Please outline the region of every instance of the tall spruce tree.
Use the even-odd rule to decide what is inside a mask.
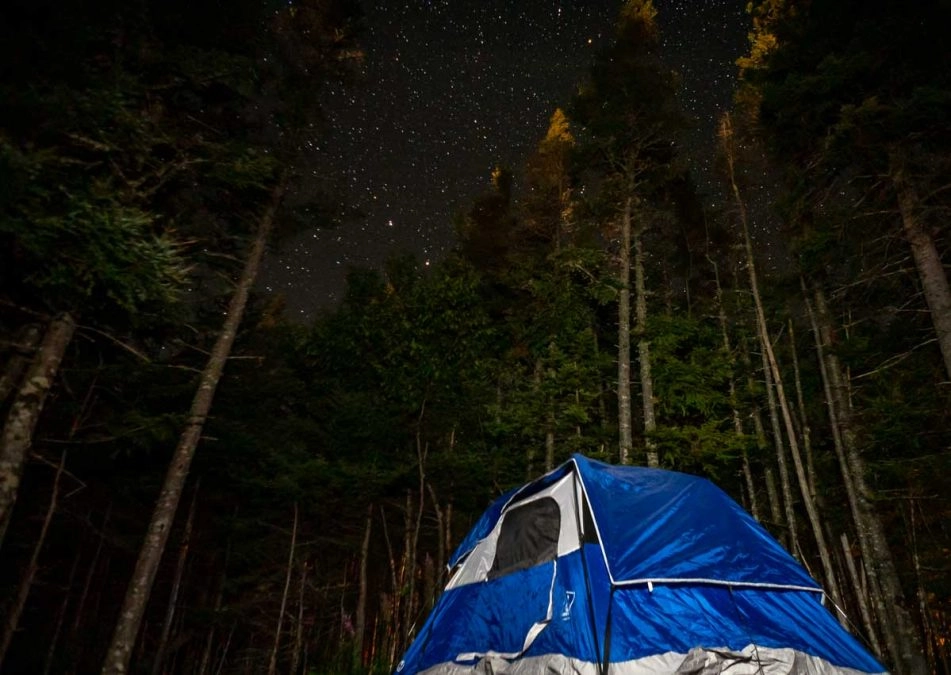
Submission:
[[[61,428],[64,416],[76,414],[68,439],[83,436],[79,418],[103,422],[117,406],[92,391],[77,403],[71,389],[58,387],[55,367],[61,362],[83,382],[90,371],[112,371],[117,347],[146,358],[181,352],[181,334],[195,330],[207,313],[221,315],[219,274],[243,247],[281,168],[298,164],[299,129],[313,135],[315,96],[324,80],[360,54],[352,45],[353,2],[304,2],[280,8],[253,2],[234,2],[225,13],[211,2],[152,3],[147,0],[85,7],[72,2],[6,3],[0,12],[4,110],[0,114],[0,284],[0,335],[18,335],[21,325],[51,319],[51,348],[40,349],[26,380],[3,401],[8,420],[3,437],[0,521],[5,521],[46,392],[59,393],[59,410],[45,406],[46,432]],[[131,399],[125,405],[128,418],[154,416],[131,437],[129,448],[149,447],[155,420],[171,411],[133,410]],[[97,340],[97,348],[75,347],[61,360],[73,324],[77,334]],[[124,383],[99,381],[96,391],[129,391]],[[130,367],[132,381],[150,367]],[[113,462],[98,467],[107,477]]]
[[[877,2],[762,2],[753,7],[755,21],[751,55],[741,61],[747,84],[740,99],[763,130],[774,157],[788,172],[790,188],[785,212],[791,228],[800,238],[800,260],[818,301],[829,289],[852,328],[843,332],[849,347],[834,346],[836,329],[828,314],[819,312],[825,374],[832,380],[830,410],[840,443],[843,475],[854,492],[852,513],[889,652],[898,672],[923,673],[922,650],[884,527],[882,505],[876,508],[870,466],[858,450],[860,409],[875,402],[867,384],[854,402],[847,368],[841,368],[838,354],[852,347],[850,359],[875,379],[883,362],[892,370],[891,391],[901,381],[888,354],[875,356],[872,346],[915,356],[915,361],[930,361],[932,354],[944,362],[943,376],[925,387],[948,380],[951,349],[951,297],[938,243],[946,235],[934,215],[946,206],[946,194],[940,188],[951,156],[949,56],[941,44],[941,29],[951,17],[946,3],[924,2],[911,14],[903,4],[884,0]],[[930,316],[934,353],[923,352],[920,338],[889,318],[894,306],[919,306]],[[891,430],[867,422],[863,433],[867,458],[872,448],[882,458]],[[916,271],[909,275],[891,242],[897,235],[906,239]],[[889,330],[872,330],[873,322]],[[921,402],[936,397],[926,392]],[[844,451],[847,439],[854,452]]]
[[[618,284],[618,354],[617,389],[620,462],[632,462],[633,420],[630,391],[632,320],[636,337],[647,464],[657,467],[659,460],[653,437],[656,426],[649,337],[647,330],[647,296],[645,239],[657,228],[663,206],[663,193],[675,172],[672,137],[681,120],[674,98],[675,76],[659,59],[659,39],[655,9],[651,0],[628,0],[620,11],[615,42],[597,57],[590,76],[573,103],[572,115],[582,128],[581,162],[585,169],[581,174],[591,218],[599,220],[605,236],[614,243]],[[631,316],[631,293],[633,289],[635,316]]]

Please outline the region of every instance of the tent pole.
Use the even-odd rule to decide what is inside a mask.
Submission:
[[[730,599],[732,603],[738,619],[738,623],[742,626],[753,648],[753,654],[757,667],[757,673],[761,674],[765,673],[764,667],[759,654],[758,648],[747,625],[745,616],[740,609],[734,594],[734,589],[732,585],[727,586]]]
[[[584,517],[583,510],[586,503],[584,489],[579,490],[581,480],[576,470],[575,477],[575,485],[576,523],[580,538],[580,551],[586,587],[588,615],[595,642],[598,671],[598,675],[605,675],[604,667],[600,652],[600,642],[598,634],[596,617],[593,602],[593,594],[586,549],[585,548],[585,541],[588,535],[584,528]],[[597,543],[600,547],[600,539]]]
[[[609,675],[610,665],[610,655],[612,627],[613,605],[614,594],[617,588],[612,581],[609,596],[609,601],[606,620],[603,666],[603,675]]]

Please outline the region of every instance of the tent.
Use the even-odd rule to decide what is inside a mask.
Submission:
[[[588,675],[695,674],[727,673],[731,675],[795,673],[826,674],[884,673],[885,669],[825,609],[823,591],[807,572],[744,510],[716,486],[702,478],[664,470],[610,465],[574,455],[570,461],[544,476],[497,499],[482,516],[450,559],[450,581],[398,666],[396,675],[523,675],[540,673]]]

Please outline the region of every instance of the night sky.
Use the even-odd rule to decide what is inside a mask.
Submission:
[[[286,296],[288,315],[304,319],[339,300],[349,266],[376,267],[395,252],[413,252],[422,262],[439,260],[454,243],[452,216],[467,209],[474,197],[488,189],[490,169],[499,163],[517,170],[545,132],[553,109],[565,106],[584,77],[597,49],[610,43],[621,0],[394,0],[363,6],[367,30],[361,39],[367,58],[356,82],[329,87],[325,95],[328,130],[308,148],[312,169],[332,187],[340,209],[360,212],[336,228],[308,230],[274,245],[266,263],[261,286]],[[728,107],[736,70],[734,60],[746,50],[745,0],[655,0],[667,63],[681,74],[681,104],[697,123],[683,145],[691,151],[699,174],[709,169],[715,117]]]

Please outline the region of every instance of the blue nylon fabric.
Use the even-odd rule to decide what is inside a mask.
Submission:
[[[548,608],[552,576],[553,561],[529,569],[516,572],[489,582],[469,584],[448,591],[440,598],[437,609],[424,626],[417,639],[404,657],[404,672],[413,673],[439,663],[452,662],[461,654],[472,652],[483,653],[490,651],[506,653],[517,653],[521,651],[527,634],[534,623],[545,619]],[[561,600],[564,596],[564,588],[555,590]],[[578,590],[582,601],[584,596],[583,587]],[[431,625],[435,617],[437,625]]]
[[[727,648],[738,651],[751,644],[763,647],[790,648],[825,659],[835,665],[879,674],[885,670],[855,639],[838,625],[834,618],[819,602],[819,596],[811,592],[744,589],[697,585],[655,586],[653,593],[646,588],[619,589],[615,595],[612,622],[611,658],[616,662],[669,651],[684,653],[697,646]]]
[[[669,471],[627,466],[613,466],[575,455],[572,459],[578,466],[602,540],[611,574],[615,582],[648,578],[711,579],[728,582],[744,582],[819,587],[800,565],[748,514],[720,489],[705,479]]]
[[[485,513],[453,556],[453,566],[493,529],[507,503],[538,492],[577,467],[602,538],[558,559],[552,619],[524,655],[561,654],[596,664],[602,652],[610,613],[610,661],[625,661],[668,652],[684,653],[696,648],[740,650],[749,645],[792,649],[824,659],[832,664],[872,674],[886,671],[820,604],[821,594],[809,591],[740,587],[695,582],[642,584],[612,588],[606,560],[616,583],[640,579],[705,579],[738,584],[751,583],[820,588],[797,562],[737,504],[707,480],[666,471],[607,465],[579,456],[545,477],[500,497]],[[406,654],[398,675],[414,674],[468,652],[520,652],[529,628],[547,614],[553,562],[549,562],[496,579],[464,585],[444,593]]]
[[[586,583],[580,550],[558,559],[558,571],[553,594],[553,608],[551,621],[526,651],[525,656],[535,656],[547,654],[561,654],[591,662],[596,662],[602,645],[592,629],[592,602],[600,602],[602,609],[602,627],[607,606],[608,587],[602,583],[600,596],[590,597],[586,591]],[[596,635],[604,635],[602,629]],[[596,555],[601,556],[594,546]]]

